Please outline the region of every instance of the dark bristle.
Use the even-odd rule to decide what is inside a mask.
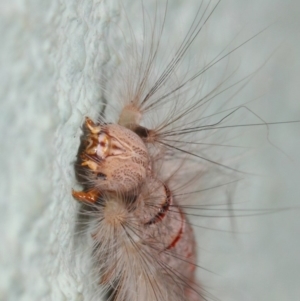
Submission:
[[[139,125],[140,126],[136,126],[133,131],[140,137],[143,138],[148,138],[149,136],[150,130],[144,127]]]

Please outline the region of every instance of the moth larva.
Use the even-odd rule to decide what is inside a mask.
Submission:
[[[213,87],[206,83],[206,78],[214,68],[224,63],[229,55],[237,50],[253,36],[236,45],[229,43],[229,49],[224,49],[208,60],[193,66],[194,60],[188,69],[181,70],[181,65],[190,48],[203,33],[205,26],[221,1],[202,1],[186,35],[179,42],[169,57],[164,51],[164,29],[167,18],[167,5],[151,19],[143,6],[143,44],[140,48],[133,32],[126,45],[126,65],[117,69],[113,79],[107,79],[107,102],[97,121],[86,117],[82,142],[79,153],[77,172],[84,191],[73,191],[74,198],[87,205],[86,213],[89,217],[87,233],[92,236],[93,259],[95,272],[94,276],[110,299],[116,301],[143,300],[147,301],[170,300],[202,301],[214,298],[195,275],[197,254],[194,235],[187,214],[192,217],[194,210],[199,217],[207,209],[206,205],[217,206],[227,204],[206,202],[194,206],[203,190],[229,186],[240,178],[243,172],[234,161],[241,155],[239,145],[231,144],[242,133],[232,130],[224,135],[222,131],[227,128],[241,128],[256,125],[267,131],[268,125],[246,105],[247,101],[240,101],[238,105],[232,104],[232,98],[250,81],[255,71],[238,80],[234,78],[235,70],[216,76]],[[224,159],[217,148],[235,147],[232,157]],[[236,117],[251,121],[236,125]],[[119,112],[114,115],[113,104],[118,103]],[[165,60],[160,60],[161,53]],[[94,299],[100,298],[97,293]]]
[[[149,153],[147,149],[147,136],[144,141],[135,133],[146,133],[147,129],[141,129],[133,124],[127,126],[131,128],[135,128],[135,132],[124,127],[114,124],[95,124],[87,117],[86,126],[90,132],[85,141],[87,146],[82,153],[82,166],[88,166],[88,178],[91,184],[91,189],[86,192],[73,192],[73,196],[80,201],[93,203],[98,210],[97,226],[99,230],[92,233],[98,248],[95,252],[98,258],[104,261],[101,267],[102,273],[101,283],[116,286],[116,300],[154,300],[158,298],[162,300],[200,300],[195,293],[194,283],[195,255],[194,240],[191,228],[186,222],[182,211],[176,204],[168,185],[155,170],[154,158]],[[180,276],[176,274],[177,269],[181,271]]]

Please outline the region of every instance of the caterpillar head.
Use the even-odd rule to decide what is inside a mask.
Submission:
[[[85,147],[80,155],[82,161],[81,165],[87,168],[88,179],[92,187],[100,191],[113,191],[121,193],[126,193],[138,188],[142,184],[145,179],[149,169],[150,161],[149,155],[146,146],[139,136],[130,130],[117,124],[106,124],[102,125],[94,123],[91,119],[87,117],[85,123],[87,129],[87,133],[83,142]]]

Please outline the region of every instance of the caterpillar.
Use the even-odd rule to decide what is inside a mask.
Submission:
[[[231,40],[227,47],[207,60],[198,55],[190,61],[187,69],[182,63],[197,39],[201,37],[221,1],[203,1],[198,5],[196,13],[187,32],[169,53],[165,52],[164,30],[167,25],[168,0],[161,9],[156,8],[154,17],[149,16],[142,1],[142,43],[141,47],[132,27],[130,37],[124,37],[125,50],[122,59],[123,65],[115,70],[113,77],[105,79],[105,97],[102,108],[95,121],[87,115],[83,128],[83,135],[75,168],[78,180],[83,189],[72,191],[72,196],[82,204],[82,210],[88,221],[86,232],[91,238],[92,275],[100,290],[93,296],[96,301],[102,293],[109,300],[119,301],[140,300],[150,301],[165,300],[177,300],[196,301],[211,300],[215,298],[196,275],[197,259],[201,254],[197,249],[193,227],[195,218],[232,216],[230,191],[242,178],[250,173],[239,168],[238,158],[244,155],[246,149],[236,143],[247,127],[251,129],[258,127],[268,136],[270,123],[266,122],[248,106],[247,101],[239,101],[235,105],[233,100],[258,72],[260,66],[251,73],[239,79],[235,79],[236,69],[228,71],[227,66],[229,56],[254,39],[256,34],[235,45]],[[205,191],[218,191],[226,186],[227,196],[222,189],[221,201],[203,200]],[[230,152],[230,158],[224,158],[223,151],[226,147],[234,150]],[[267,213],[273,210],[264,210],[254,214]]]

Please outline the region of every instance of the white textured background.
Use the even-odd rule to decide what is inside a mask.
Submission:
[[[73,167],[81,132],[80,128],[84,115],[95,116],[101,103],[100,71],[109,70],[115,62],[107,46],[107,39],[116,40],[116,44],[123,41],[118,37],[114,37],[111,24],[119,21],[119,8],[117,1],[67,0],[62,1],[38,0],[0,0],[0,7],[0,129],[1,133],[0,156],[0,231],[1,235],[0,254],[0,301],[90,300],[87,280],[83,273],[89,272],[83,255],[69,254],[76,204],[70,195],[70,190],[75,184]],[[263,217],[239,219],[239,228],[247,234],[236,236],[207,232],[202,238],[206,251],[201,254],[201,263],[220,276],[203,274],[212,292],[222,300],[300,301],[300,210],[290,211]],[[253,28],[254,32],[276,21],[265,36],[244,49],[241,67],[242,74],[252,67],[253,59],[258,66],[282,42],[280,47],[246,92],[251,100],[251,90],[268,92],[257,104],[256,110],[266,121],[279,121],[300,119],[300,58],[300,6],[299,1],[261,0],[250,1],[233,0],[223,2],[210,23],[208,39],[212,39],[220,49],[245,25],[245,33]],[[252,181],[250,187],[236,192],[236,200],[246,199],[252,203],[253,208],[300,206],[299,195],[299,175],[300,161],[299,124],[272,127],[270,135],[277,146],[288,155],[290,159],[271,147],[262,149],[252,162],[252,167],[269,176],[262,180]],[[182,19],[193,18],[197,1],[191,0],[184,3],[170,0],[170,13],[179,14]],[[132,1],[126,4],[131,23],[136,27],[133,5],[137,1]],[[168,27],[171,40],[176,34]]]

